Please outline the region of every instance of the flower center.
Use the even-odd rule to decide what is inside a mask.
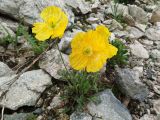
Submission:
[[[62,17],[60,17],[56,22],[52,22],[51,24],[51,28],[55,28],[58,23],[60,22]]]
[[[91,56],[93,52],[91,47],[88,47],[83,50],[83,55],[90,56]]]
[[[51,24],[51,28],[53,28],[57,25],[54,23],[53,23]]]

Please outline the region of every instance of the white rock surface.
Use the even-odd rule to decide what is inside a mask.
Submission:
[[[15,35],[15,33],[10,29],[6,23],[0,21],[0,38],[4,38],[8,36],[14,37]],[[0,40],[0,42],[1,42],[1,41]]]
[[[47,72],[53,77],[56,79],[59,79],[60,77],[59,73],[60,71],[65,69],[65,68],[62,61],[58,50],[54,49],[52,49],[46,53],[40,61],[39,64],[40,68],[45,70]],[[68,56],[62,53],[63,58],[66,66],[70,65],[69,64]]]
[[[125,37],[123,38],[129,37],[129,33],[127,31],[123,31],[117,30],[115,31],[114,32],[115,36],[118,37],[122,38]]]
[[[127,25],[128,24],[130,26],[135,26],[136,23],[132,16],[128,14],[125,14],[123,17],[123,18]]]
[[[75,112],[71,114],[70,119],[71,120],[92,120],[92,117],[87,113],[86,113]]]
[[[97,100],[95,101],[97,102],[91,102],[87,105],[88,111],[96,120],[99,118],[101,118],[103,120],[132,120],[131,116],[127,109],[126,109],[124,105],[122,105],[120,101],[115,97],[111,91],[111,90],[107,89],[109,90],[106,90],[96,95]]]
[[[147,13],[141,8],[135,5],[129,5],[128,10],[129,8],[129,14],[134,18],[136,22],[145,24],[146,22],[147,24],[148,20]]]
[[[155,28],[150,28],[146,30],[145,34],[148,39],[156,41],[156,40],[160,40],[160,30],[154,29]]]
[[[68,31],[66,32],[65,33],[63,37],[59,43],[58,44],[59,47],[61,51],[67,54],[69,54],[71,51],[71,46],[70,45],[71,41],[75,35],[79,32],[83,32],[81,30],[75,29],[74,28],[73,32]]]
[[[101,0],[100,1],[102,4],[106,4],[110,2],[110,0]]]
[[[5,52],[5,48],[2,46],[0,46],[0,50],[2,54],[3,53]]]
[[[116,2],[116,4],[112,2],[109,6],[107,10],[106,11],[107,14],[113,14],[114,15],[116,11],[117,16],[118,15],[121,15],[126,16],[124,15],[129,14],[128,6],[121,4],[117,4]]]
[[[160,99],[156,100],[154,100],[153,103],[153,108],[157,114],[160,114]]]
[[[6,14],[18,20],[20,19],[18,18],[22,18],[27,24],[32,24],[36,21],[40,21],[40,17],[39,14],[43,8],[47,7],[45,6],[50,6],[54,5],[60,7],[68,14],[68,19],[69,17],[70,22],[73,22],[74,18],[74,16],[71,10],[68,6],[67,7],[64,1],[66,0],[0,0],[0,13]],[[85,7],[84,8],[85,10]]]
[[[102,23],[107,26],[110,30],[111,31],[118,29],[118,30],[122,30],[123,28],[123,27],[120,23],[113,19],[114,20],[107,20]]]
[[[140,58],[147,58],[145,59],[149,58],[149,54],[147,50],[144,48],[142,44],[137,41],[136,40],[133,44],[129,44],[131,45],[129,46],[131,50],[131,53],[137,57]]]
[[[11,115],[4,115],[4,120],[27,120],[29,116],[33,115],[32,116],[34,115],[31,113],[15,113]]]
[[[42,70],[40,68],[39,70],[29,71],[21,75],[13,84],[10,88],[5,97],[0,101],[0,105],[2,106],[2,105],[6,107],[7,108],[14,110],[18,109],[19,107],[26,106],[34,106],[36,103],[41,94],[46,88],[48,86],[52,84],[51,79],[51,77]]]
[[[119,87],[119,89],[120,89],[122,93],[131,98],[134,99],[141,101],[144,101],[147,97],[149,93],[149,91],[147,87],[146,88],[145,84],[143,84],[139,78],[139,73],[137,71],[127,68],[122,69],[120,68],[116,68],[116,76],[115,81]]]
[[[8,90],[10,83],[12,83],[17,76],[18,75],[10,75],[6,76],[0,77],[0,97],[1,97],[3,93],[7,90]]]
[[[160,22],[160,7],[157,7],[152,13],[151,20],[149,20],[153,23]]]
[[[135,27],[136,27],[142,31],[145,32],[147,25],[138,23],[135,23]]]
[[[6,23],[7,27],[14,31],[15,33],[18,27],[19,26],[17,22],[6,18],[1,16],[0,17],[0,23],[3,22],[1,23]]]
[[[89,17],[86,21],[91,24],[96,23],[99,21],[99,18],[91,17]]]
[[[143,67],[139,66],[137,66],[132,69],[135,70],[137,73],[138,71],[139,76],[142,77],[143,75]]]
[[[144,116],[139,119],[142,120],[157,120],[156,117],[157,116],[145,114]]]
[[[60,106],[63,101],[62,102],[61,97],[59,93],[58,95],[54,96],[54,97],[51,102],[50,105],[51,108],[55,108],[59,106]]]
[[[6,63],[0,62],[0,77],[11,75],[15,74],[14,73],[8,66],[9,65],[4,64]]]
[[[129,34],[130,38],[137,39],[142,37],[143,35],[144,37],[144,32],[143,32],[140,30],[134,27],[127,27],[127,31],[128,31],[130,35]]]
[[[91,11],[91,9],[90,5],[86,2],[84,1],[86,0],[62,0],[64,3],[76,9],[80,9],[80,11],[84,14],[85,14]]]
[[[109,40],[111,42],[115,40],[116,38],[114,33],[111,33]]]
[[[154,58],[160,59],[160,50],[155,49],[151,51],[150,55]]]
[[[79,30],[74,30],[74,32],[70,32],[70,31],[65,32],[64,36],[63,37],[59,43],[58,44],[59,47],[61,51],[67,54],[69,54],[71,51],[71,46],[70,45],[71,41],[76,33],[78,32],[82,32]]]
[[[2,93],[6,91],[8,89],[9,85],[9,83],[11,83],[14,79],[16,76],[14,73],[15,72],[11,70],[8,66],[9,65],[4,64],[6,63],[0,62],[0,98],[2,94]]]
[[[153,41],[146,39],[145,39],[141,41],[142,43],[149,46],[153,45]]]

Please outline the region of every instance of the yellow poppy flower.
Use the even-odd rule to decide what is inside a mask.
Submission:
[[[105,26],[101,25],[99,26],[97,26],[96,30],[90,30],[87,32],[81,32],[76,34],[73,39],[71,43],[72,52],[70,56],[69,55],[71,67],[72,66],[75,70],[85,70],[88,72],[96,72],[100,70],[104,65],[106,62],[106,60],[112,57],[117,54],[118,49],[109,43],[108,39],[110,35],[110,33],[108,29]]]
[[[43,22],[38,22],[33,24],[34,27],[32,28],[32,32],[36,34],[36,36],[35,36],[37,40],[43,41],[49,39],[51,37],[52,39],[55,38],[59,37],[60,38],[62,37],[66,28],[68,23],[68,19],[66,14],[59,8],[55,6],[51,6],[44,8],[45,9],[41,12],[40,16],[43,20]]]

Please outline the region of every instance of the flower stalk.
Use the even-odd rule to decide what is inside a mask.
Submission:
[[[62,54],[58,45],[58,42],[56,42],[56,46],[59,52],[60,57],[63,64],[65,68],[69,75],[69,70],[68,70],[66,65],[65,64]]]

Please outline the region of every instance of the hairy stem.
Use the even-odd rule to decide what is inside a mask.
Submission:
[[[70,78],[70,80],[68,80],[68,84],[72,85],[71,78],[72,80],[69,70],[67,69],[67,65],[66,67],[62,54],[58,45],[58,42],[56,42],[56,45],[59,52],[60,57],[65,68]]]

